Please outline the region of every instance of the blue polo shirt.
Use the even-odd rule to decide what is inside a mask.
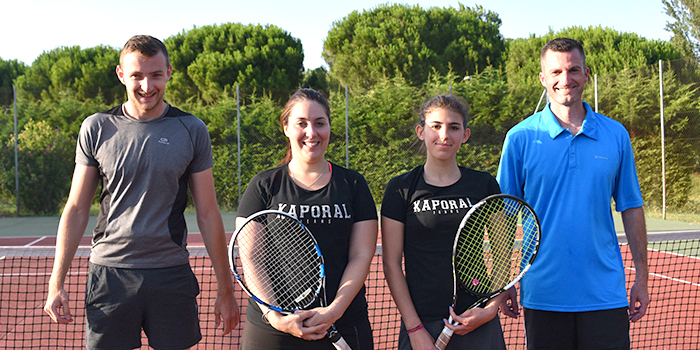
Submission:
[[[629,134],[619,122],[594,112],[587,103],[583,102],[587,113],[580,132],[576,136],[560,125],[548,104],[544,110],[529,117],[507,132],[497,176],[502,192],[520,197],[533,206],[541,221],[542,239],[539,253],[531,269],[521,281],[521,303],[526,308],[550,311],[579,312],[624,307],[628,305],[623,264],[615,231],[611,207],[611,197],[618,212],[643,205]]]

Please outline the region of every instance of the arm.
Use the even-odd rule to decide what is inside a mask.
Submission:
[[[266,308],[262,308],[263,312],[267,314],[267,319],[274,328],[279,330],[307,340],[318,340],[324,338],[329,327],[342,316],[363,285],[369,272],[369,268],[375,252],[377,232],[377,220],[367,220],[353,223],[350,241],[348,263],[343,273],[338,291],[335,298],[328,306],[306,311],[297,311],[292,315],[283,315],[274,311],[267,312]],[[243,218],[237,218],[237,223]]]
[[[238,306],[233,294],[233,283],[228,264],[227,244],[223,224],[217,203],[213,177],[211,168],[191,175],[190,184],[192,195],[196,210],[196,215],[202,238],[216,275],[218,290],[214,310],[216,326],[217,328],[223,317],[223,327],[221,335],[228,334],[238,323],[240,319]]]
[[[73,321],[68,296],[64,288],[65,279],[78,246],[87,226],[89,218],[91,205],[94,198],[99,180],[99,173],[97,168],[78,164],[75,167],[69,196],[60,219],[57,234],[56,251],[52,274],[49,281],[47,301],[44,310],[55,323],[68,323]]]
[[[489,234],[489,240],[491,244],[491,252],[492,256],[490,277],[491,281],[491,290],[496,290],[508,285],[510,281],[511,265],[512,253],[516,235],[516,224],[515,220],[510,220],[515,216],[507,215],[504,208],[499,207],[497,212],[489,215],[487,230]],[[456,315],[455,310],[449,309],[453,320],[459,323],[456,327],[445,321],[445,324],[457,334],[462,335],[469,333],[484,324],[490,321],[497,315],[498,309],[506,294],[501,294],[487,301],[485,308],[478,307],[467,310],[460,315]]]
[[[408,287],[402,266],[404,234],[404,223],[384,216],[381,217],[382,231],[382,253],[384,274],[392,296],[407,329],[412,329],[419,326],[422,322],[413,304]],[[435,349],[434,345],[435,339],[433,339],[429,332],[423,328],[415,332],[409,333],[409,338],[414,349]]]
[[[477,307],[466,311],[460,315],[457,315],[454,310],[450,307],[450,314],[454,320],[460,325],[454,326],[445,321],[445,325],[446,325],[453,330],[456,335],[463,335],[472,331],[493,319],[497,315],[499,307],[505,300],[508,292],[504,292],[488,301],[484,308]]]
[[[521,173],[522,166],[521,162],[515,152],[516,146],[512,145],[513,140],[510,134],[508,134],[504,143],[501,157],[496,177],[502,193],[510,194],[520,198],[524,198],[523,188],[525,179]],[[517,318],[519,314],[519,306],[517,292],[516,288],[514,287],[504,293],[505,295],[501,300],[501,309],[505,315],[513,318]]]
[[[304,310],[298,311],[291,315],[285,315],[270,309],[264,305],[258,304],[263,314],[263,319],[267,322],[274,328],[278,330],[306,340],[318,340],[325,337],[325,330],[329,328],[329,325],[317,325],[313,327],[307,327],[303,324],[305,320],[315,315],[316,311],[308,311]],[[247,217],[236,217],[236,229],[240,228],[246,221]],[[243,261],[245,258],[246,252],[239,246],[239,253]],[[248,279],[258,278],[260,276],[247,276]]]
[[[504,295],[501,301],[501,310],[506,316],[517,319],[519,316],[519,306],[516,287],[513,287],[503,293]]]
[[[630,292],[630,302],[629,309],[630,321],[634,322],[640,320],[645,314],[650,301],[648,289],[647,241],[647,236],[644,213],[643,207],[629,208],[621,213],[624,228],[630,250],[632,254],[635,267],[635,281]]]
[[[318,312],[306,322],[308,325],[325,324],[329,325],[341,318],[364,284],[367,277],[372,259],[376,250],[377,235],[378,229],[377,220],[366,220],[353,223],[350,239],[348,262],[343,273],[338,290],[334,299],[327,307],[314,309]]]
[[[526,180],[523,170],[523,161],[518,152],[522,148],[517,144],[517,140],[509,133],[504,142],[496,178],[502,192],[503,193],[512,195],[521,198],[525,199],[524,187]]]

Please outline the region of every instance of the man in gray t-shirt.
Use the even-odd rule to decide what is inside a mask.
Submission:
[[[79,134],[75,169],[70,193],[59,224],[54,265],[45,310],[57,324],[73,322],[70,304],[64,286],[64,280],[89,218],[89,210],[98,186],[101,182],[100,211],[94,232],[86,297],[86,348],[140,347],[142,329],[148,337],[150,346],[168,348],[189,348],[201,340],[196,299],[199,289],[190,267],[187,249],[187,230],[183,214],[187,203],[189,185],[196,210],[198,223],[217,278],[218,290],[214,313],[217,325],[223,323],[222,335],[229,333],[239,321],[238,307],[233,295],[233,284],[228,266],[224,229],[217,203],[212,172],[213,161],[210,138],[204,123],[197,118],[165,103],[163,99],[166,84],[172,72],[167,50],[161,41],[149,36],[134,36],[124,45],[116,71],[127,92],[127,102],[108,111],[97,113],[85,119]]]

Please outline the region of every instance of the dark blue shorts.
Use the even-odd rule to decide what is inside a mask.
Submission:
[[[525,325],[528,349],[609,349],[626,350],[630,349],[629,324],[628,307],[616,309],[584,312],[556,312],[525,309]]]
[[[157,349],[185,349],[196,345],[202,338],[199,323],[196,297],[199,293],[199,286],[189,264],[174,267],[157,269],[129,269],[108,267],[95,264],[90,264],[86,293],[86,348],[91,349],[133,349],[141,346],[141,330],[146,334],[150,347]]]

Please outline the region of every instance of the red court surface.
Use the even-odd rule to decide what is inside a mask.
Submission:
[[[42,237],[0,237],[0,246],[23,246],[27,247],[31,246],[36,247],[55,247],[56,241],[56,236],[46,236]],[[203,246],[202,236],[198,233],[189,233],[187,236],[188,245],[195,246]],[[83,236],[81,240],[80,246],[90,246],[92,237],[90,236]],[[233,233],[227,233],[227,242],[232,234]]]
[[[0,309],[0,349],[82,349],[84,326],[83,300],[88,259],[84,256],[75,259],[69,276],[67,289],[73,304],[75,323],[68,325],[56,325],[42,312],[46,284],[50,275],[53,257],[29,257],[18,258],[0,255],[2,262],[2,288],[0,295],[3,305]],[[645,318],[631,325],[632,349],[700,349],[700,310],[696,302],[700,296],[700,258],[651,250],[649,250],[651,306]],[[376,349],[395,349],[399,322],[399,316],[383,277],[381,262],[381,245],[373,261],[367,283],[367,296]],[[238,349],[240,340],[240,324],[230,336],[217,336],[213,327],[212,306],[216,288],[213,271],[206,256],[193,256],[190,261],[202,288],[199,301],[204,339],[194,349]],[[501,316],[508,349],[525,349],[525,342],[521,319],[515,320]],[[52,248],[55,244],[55,237],[18,238],[0,238],[0,246],[26,246]],[[623,244],[622,251],[626,266],[630,266],[627,273],[629,289],[634,278],[633,266],[627,246]],[[242,309],[242,322],[245,322],[246,297],[237,285],[236,297]],[[201,236],[191,233],[188,237],[190,248],[201,246]],[[82,244],[89,246],[91,237],[84,237]],[[697,241],[694,250],[698,254]]]

